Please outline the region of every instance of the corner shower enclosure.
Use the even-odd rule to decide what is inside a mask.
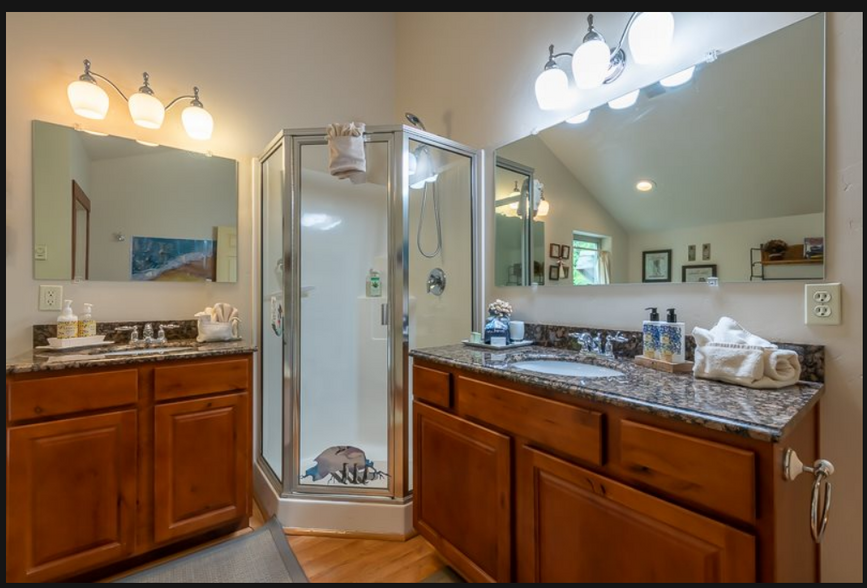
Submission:
[[[356,184],[329,176],[326,129],[286,130],[277,135],[260,158],[261,268],[260,359],[256,492],[268,514],[277,514],[285,527],[395,535],[411,530],[410,498],[412,493],[411,386],[408,352],[411,348],[454,343],[467,336],[481,316],[480,301],[478,227],[480,154],[476,151],[411,126],[369,127],[365,136],[367,182]],[[372,270],[381,275],[381,296],[371,296],[364,286]]]

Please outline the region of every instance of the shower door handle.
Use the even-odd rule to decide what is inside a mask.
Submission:
[[[388,303],[383,303],[381,306],[381,325],[386,326],[388,325]]]

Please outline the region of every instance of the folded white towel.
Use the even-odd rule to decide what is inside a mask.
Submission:
[[[789,350],[782,350],[768,341],[750,333],[730,317],[722,317],[716,326],[709,330],[696,327],[693,331],[697,346],[695,352],[694,377],[718,380],[753,388],[780,388],[794,384],[798,381],[801,371],[800,362],[796,352]]]
[[[352,122],[343,124],[332,124],[327,127],[327,134],[329,149],[329,171],[332,175],[341,179],[349,178],[352,183],[363,183],[366,179],[366,162],[364,142],[364,136],[365,124]]]

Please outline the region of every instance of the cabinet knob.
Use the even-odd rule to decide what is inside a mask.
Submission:
[[[37,414],[38,415],[43,413],[43,408],[39,406],[36,406],[34,409],[35,414]]]

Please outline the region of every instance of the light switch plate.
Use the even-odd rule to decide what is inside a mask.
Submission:
[[[48,245],[36,245],[34,249],[34,259],[37,261],[44,261],[48,260]]]
[[[830,283],[828,284],[805,284],[805,325],[840,325],[842,321],[841,283]]]
[[[63,286],[45,285],[40,285],[39,290],[39,311],[60,311],[62,307],[63,291]]]

